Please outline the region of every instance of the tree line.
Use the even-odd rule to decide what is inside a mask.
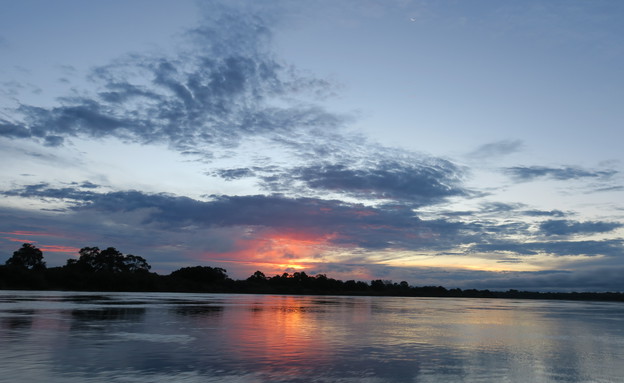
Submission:
[[[257,271],[245,280],[232,280],[225,269],[218,267],[202,266],[184,267],[163,276],[150,271],[151,267],[143,257],[122,253],[112,246],[102,250],[97,247],[85,247],[80,249],[78,259],[68,259],[64,266],[47,268],[42,251],[32,244],[24,243],[0,268],[0,289],[72,290],[83,291],[129,291],[230,293],[356,295],[429,297],[490,298],[594,300],[624,301],[624,294],[617,292],[596,292],[564,293],[520,291],[516,290],[497,291],[470,289],[447,289],[441,286],[412,286],[404,280],[399,283],[379,279],[368,282],[351,280],[343,281],[328,277],[324,274],[308,275],[303,271],[272,276],[266,276],[262,271]]]

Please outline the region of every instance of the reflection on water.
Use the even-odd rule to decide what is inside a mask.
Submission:
[[[621,303],[369,297],[340,297],[134,293],[88,294],[61,292],[28,292],[0,291],[0,382],[397,382],[618,382],[624,374],[624,307]]]

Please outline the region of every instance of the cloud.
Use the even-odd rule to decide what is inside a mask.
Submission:
[[[619,192],[623,190],[624,190],[624,186],[608,186],[604,187],[598,187],[593,190],[588,191],[585,193],[589,194],[592,193],[611,192]]]
[[[513,253],[524,256],[543,254],[548,254],[558,256],[595,256],[600,255],[617,257],[621,255],[624,250],[624,240],[620,239],[610,239],[608,240],[592,240],[570,241],[537,241],[533,242],[511,241],[497,241],[472,245],[470,251],[475,252],[495,253],[499,252],[506,253]]]
[[[503,140],[501,141],[493,142],[482,145],[472,152],[470,152],[467,156],[471,158],[478,159],[484,159],[503,156],[511,154],[519,151],[523,149],[524,143],[520,140]]]
[[[547,216],[558,217],[562,217],[567,216],[565,215],[567,214],[562,211],[558,210],[552,210],[548,211],[544,210],[524,210],[523,214],[530,217],[540,217]]]
[[[447,247],[473,229],[460,223],[438,220],[422,221],[409,207],[390,205],[372,207],[335,200],[326,200],[314,198],[290,198],[278,195],[226,196],[212,196],[210,200],[204,201],[166,194],[148,194],[137,191],[126,191],[103,193],[73,188],[49,188],[47,184],[42,183],[2,192],[6,196],[15,196],[46,201],[50,199],[64,200],[75,214],[100,214],[104,217],[114,215],[130,215],[142,225],[169,230],[191,227],[209,229],[217,227],[246,227],[253,232],[262,233],[266,230],[282,232],[303,232],[319,236],[332,236],[331,244],[341,247],[358,247],[366,249],[434,249]]]
[[[461,245],[470,245],[467,254],[485,253],[489,254],[512,253],[527,256],[546,254],[561,256],[594,256],[599,255],[616,256],[621,254],[623,239],[571,241],[555,241],[499,240],[503,236],[529,235],[529,224],[522,222],[515,222],[500,224],[488,221],[468,223],[440,220],[424,220],[418,217],[411,208],[398,205],[382,205],[374,207],[336,200],[326,200],[315,198],[291,198],[279,195],[223,196],[214,196],[204,201],[166,194],[149,194],[137,191],[124,191],[104,193],[72,188],[49,188],[47,184],[36,184],[3,192],[3,195],[30,198],[65,200],[74,214],[97,214],[123,221],[126,214],[139,224],[161,230],[175,230],[189,228],[196,230],[209,230],[213,228],[246,228],[248,235],[264,235],[269,232],[293,233],[298,232],[328,239],[328,244],[339,248],[382,249],[431,251],[449,251]],[[547,234],[562,233],[596,233],[609,231],[622,225],[603,223],[573,223],[565,220],[563,226],[552,227],[547,224],[542,228]]]
[[[295,68],[276,59],[271,50],[272,31],[265,13],[251,14],[242,9],[215,4],[206,14],[202,24],[186,32],[186,39],[175,53],[130,54],[93,69],[88,79],[90,86],[98,88],[95,92],[81,91],[60,99],[56,107],[41,107],[23,104],[13,111],[13,121],[0,120],[0,135],[13,139],[32,138],[48,146],[60,146],[75,137],[86,138],[115,137],[124,141],[145,144],[164,144],[183,153],[195,153],[208,159],[212,151],[235,149],[243,142],[257,141],[260,137],[278,148],[280,154],[293,158],[301,165],[280,169],[241,167],[220,169],[207,173],[230,181],[255,176],[265,190],[274,193],[298,191],[301,195],[315,197],[324,192],[334,196],[393,201],[420,206],[439,203],[450,197],[465,196],[470,193],[460,184],[465,170],[446,160],[420,157],[372,144],[362,137],[346,133],[341,129],[351,117],[330,112],[310,101],[325,97],[332,92],[333,85],[325,80],[303,74]]]
[[[481,213],[493,214],[496,215],[516,213],[522,215],[529,217],[562,217],[568,215],[564,212],[559,210],[537,210],[533,209],[525,210],[526,205],[522,203],[511,203],[491,202],[481,203]]]
[[[498,202],[485,202],[481,204],[481,213],[495,214],[498,215],[516,211],[519,209],[524,207],[526,205],[517,203],[514,204]]]
[[[480,210],[468,211],[454,210],[456,211],[444,210],[439,213],[449,217],[476,217],[480,216],[495,217],[501,217],[505,216],[509,217],[513,216],[538,217],[563,217],[569,214],[559,210],[549,210],[525,209],[527,204],[519,203],[486,202],[480,204]]]
[[[49,199],[68,200],[76,204],[83,204],[94,199],[98,195],[90,191],[83,191],[72,187],[58,188],[50,188],[48,183],[40,183],[36,184],[26,185],[21,188],[1,192],[0,194],[6,196],[17,196],[30,199],[37,199],[45,201]]]
[[[616,229],[624,226],[624,224],[616,222],[591,221],[581,222],[566,220],[549,220],[541,223],[539,229],[547,236],[559,235],[566,236],[564,235],[585,234],[594,234],[610,232]]]
[[[81,186],[79,187],[90,189],[95,189],[100,187],[100,186],[89,181],[84,181],[78,185]]]
[[[525,167],[519,166],[517,167],[509,167],[504,169],[504,172],[519,182],[523,182],[532,181],[539,178],[558,180],[572,180],[586,178],[592,178],[607,179],[618,173],[614,170],[587,170],[577,167],[566,167],[556,168],[537,166]]]
[[[251,177],[255,175],[255,173],[252,169],[248,168],[233,168],[229,169],[219,169],[211,173],[228,181],[230,181],[248,177]]]
[[[416,162],[406,163],[398,161],[387,160],[361,166],[349,166],[338,163],[312,164],[288,169],[280,173],[267,176],[263,179],[265,187],[270,190],[279,191],[297,189],[297,187],[314,191],[331,192],[371,200],[383,199],[410,203],[417,205],[429,205],[441,202],[447,198],[457,196],[465,196],[470,193],[461,184],[463,170],[448,161],[436,159],[427,159]]]
[[[31,133],[29,129],[25,126],[19,123],[14,123],[4,119],[0,119],[0,136],[4,137],[13,138],[26,138],[31,137]]]
[[[199,201],[188,198],[165,195],[148,195],[138,192],[118,192],[99,195],[95,198],[90,198],[90,203],[77,208],[105,212],[124,212],[146,210],[145,223],[169,227],[199,226],[207,228],[214,227],[234,227],[243,226],[260,233],[266,230],[286,232],[294,231],[307,233],[319,236],[334,235],[332,243],[342,246],[357,246],[365,248],[408,247],[431,247],[437,245],[433,237],[441,231],[453,229],[437,222],[422,222],[410,209],[382,208],[372,208],[357,204],[350,204],[334,200],[324,200],[309,198],[289,198],[281,196],[215,196],[209,201]]]
[[[271,31],[261,17],[242,17],[239,10],[218,7],[212,11],[202,25],[185,34],[187,39],[175,54],[131,54],[94,69],[88,79],[91,86],[98,88],[96,92],[81,91],[80,96],[68,96],[59,99],[60,105],[46,108],[22,104],[12,112],[13,121],[0,120],[0,136],[12,138],[33,138],[51,146],[63,145],[65,139],[76,137],[116,137],[126,141],[142,143],[166,143],[176,150],[185,151],[211,146],[230,147],[238,145],[242,139],[261,135],[277,141],[296,143],[310,134],[318,138],[324,131],[335,132],[344,122],[345,117],[329,112],[318,106],[304,102],[309,98],[325,97],[333,86],[327,81],[303,75],[291,66],[277,61],[270,50]]]
[[[556,255],[618,255],[622,250],[622,239],[595,241],[511,241],[495,240],[504,236],[529,235],[530,224],[523,222],[511,222],[500,224],[487,221],[468,223],[440,220],[421,220],[410,207],[398,205],[380,205],[375,207],[335,200],[327,200],[315,198],[290,198],[282,195],[214,196],[205,201],[166,194],[149,194],[137,191],[123,191],[104,193],[95,192],[90,184],[80,189],[71,187],[51,188],[48,184],[40,183],[2,192],[6,196],[15,196],[46,201],[52,199],[62,200],[69,204],[68,208],[76,213],[90,212],[104,215],[125,214],[133,215],[143,225],[167,229],[192,227],[209,229],[215,227],[246,227],[261,234],[264,230],[305,232],[319,236],[333,236],[330,242],[337,247],[353,246],[365,249],[394,249],[447,251],[463,244],[472,244],[468,253],[514,253],[525,256],[545,253]],[[618,223],[551,220],[543,223],[539,228],[547,235],[562,235],[604,233],[623,226]]]
[[[40,242],[41,246],[81,247],[86,246],[115,246],[125,251],[145,256],[157,269],[165,272],[194,263],[206,263],[227,268],[242,278],[259,268],[269,272],[278,271],[281,265],[302,263],[308,273],[324,272],[335,278],[378,279],[408,280],[412,284],[431,284],[467,288],[513,288],[533,286],[552,290],[559,282],[562,288],[571,284],[564,279],[547,285],[548,276],[537,273],[499,273],[438,268],[398,267],[390,265],[395,260],[402,260],[406,251],[443,257],[447,254],[521,263],[538,255],[571,256],[603,262],[620,257],[624,248],[623,239],[535,241],[531,236],[530,224],[523,222],[498,223],[487,221],[460,222],[441,219],[426,220],[419,217],[414,210],[402,205],[385,205],[369,206],[341,201],[278,195],[215,196],[202,200],[162,193],[153,194],[136,191],[103,192],[90,183],[76,183],[68,187],[54,188],[44,182],[3,191],[1,195],[26,198],[31,201],[63,201],[67,207],[61,213],[0,208],[0,231],[53,233]],[[606,230],[609,226],[575,225],[574,221],[565,221],[568,233]],[[50,265],[62,264],[61,255],[50,254]]]

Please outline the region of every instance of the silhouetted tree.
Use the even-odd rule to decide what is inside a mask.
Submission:
[[[67,266],[72,269],[76,269],[85,272],[101,272],[116,273],[129,272],[133,273],[140,272],[147,272],[151,267],[143,257],[131,255],[125,255],[113,247],[109,247],[105,250],[101,250],[97,247],[85,247],[79,250],[80,256],[78,260],[71,259],[67,261]]]
[[[224,282],[228,277],[225,269],[217,267],[201,266],[197,266],[193,267],[186,267],[175,271],[170,274],[171,277],[177,279],[182,279],[203,284],[218,284]]]
[[[32,244],[24,243],[21,248],[14,252],[12,257],[7,260],[6,263],[7,266],[21,269],[32,270],[42,270],[46,268],[45,262],[43,260],[43,254],[41,250],[37,248]]]
[[[386,288],[386,284],[382,280],[378,279],[379,280],[375,280],[371,281],[371,288],[376,291],[381,291],[385,289]]]
[[[301,272],[297,272],[293,273],[292,277],[295,281],[299,282],[307,280],[308,278],[307,274],[303,271]]]
[[[248,278],[247,277],[247,281],[252,282],[263,282],[267,280],[267,279],[264,273],[260,271],[256,271],[255,273]]]
[[[147,272],[152,268],[148,263],[143,257],[129,254],[125,256],[125,260],[124,262],[126,266],[128,272],[134,273],[141,272]]]
[[[356,281],[354,280],[346,280],[348,281],[344,282],[344,288],[348,291],[353,291],[357,290],[358,287]]]

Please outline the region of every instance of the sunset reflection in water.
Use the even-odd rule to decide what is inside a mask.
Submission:
[[[1,292],[6,298],[0,301],[0,370],[7,382],[45,381],[54,383],[95,382],[318,382],[530,382],[613,382],[624,375],[622,363],[624,306],[615,303],[455,299],[187,294],[112,294],[105,296],[69,293]]]
[[[228,352],[241,360],[254,361],[258,367],[270,373],[278,372],[286,376],[300,376],[327,362],[331,355],[322,325],[317,316],[322,313],[311,313],[311,307],[303,305],[299,299],[289,296],[273,297],[263,302],[258,302],[242,309],[230,310],[225,313],[224,320],[227,324],[224,333],[229,343]]]

